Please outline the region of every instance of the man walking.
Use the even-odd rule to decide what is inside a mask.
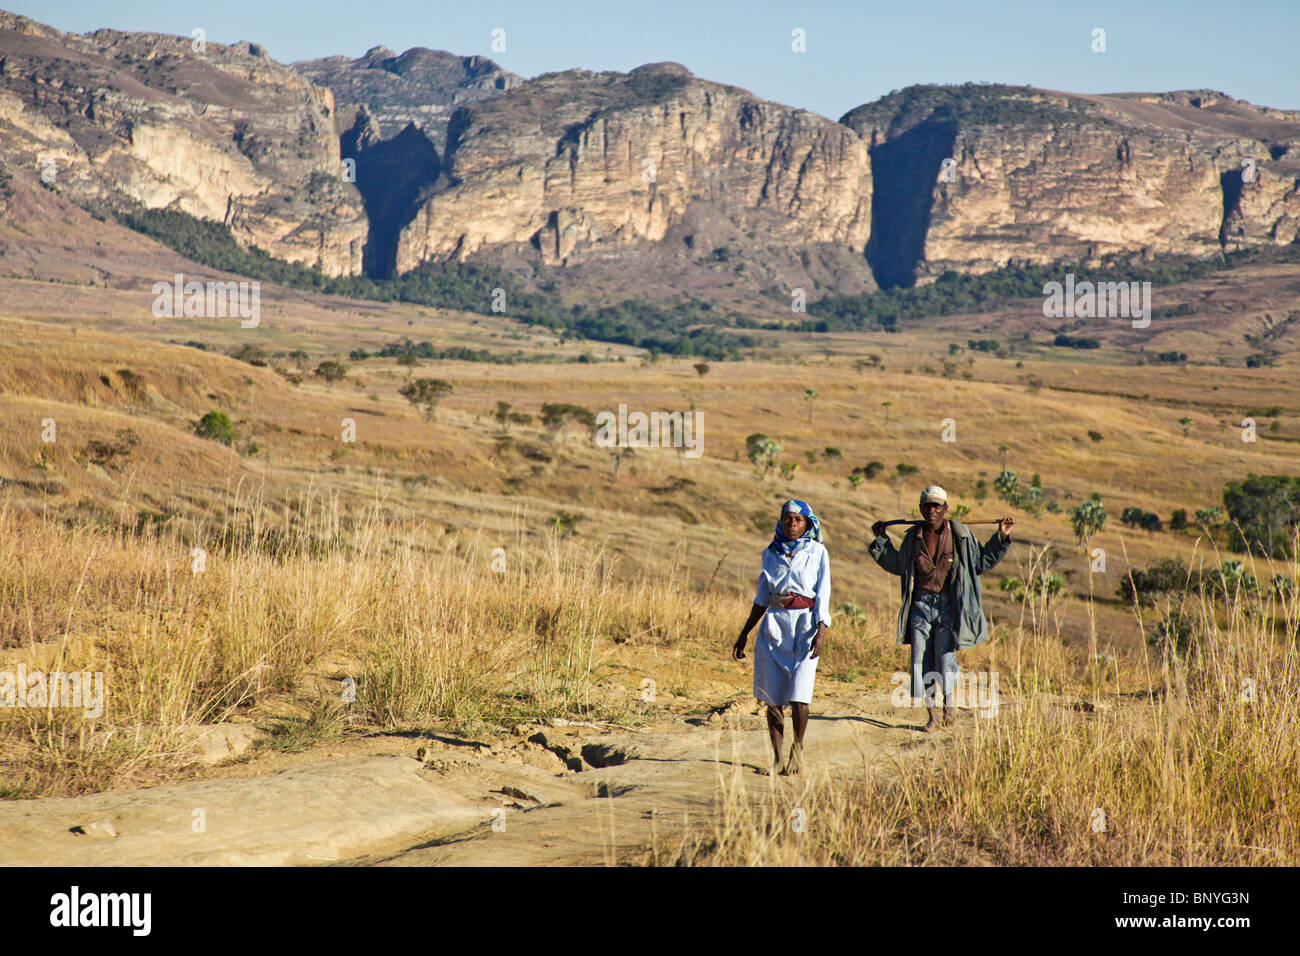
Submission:
[[[895,549],[881,521],[871,526],[875,538],[868,549],[874,559],[886,572],[901,576],[902,605],[897,624],[897,644],[911,643],[911,697],[925,698],[930,720],[923,729],[928,733],[936,727],[937,683],[941,684],[945,704],[943,726],[949,726],[955,717],[956,651],[983,643],[989,636],[983,610],[979,576],[996,566],[1008,550],[1014,518],[1003,517],[995,534],[982,546],[967,527],[955,519],[947,519],[948,503],[946,492],[939,486],[929,486],[921,493],[920,506],[923,520],[906,531],[899,549]]]

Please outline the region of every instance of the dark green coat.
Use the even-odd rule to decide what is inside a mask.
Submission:
[[[948,590],[954,608],[959,609],[957,643],[959,649],[975,646],[987,640],[989,635],[982,607],[982,595],[979,576],[996,566],[1005,555],[1009,546],[1009,538],[1003,537],[999,528],[986,544],[981,545],[971,530],[955,519],[949,519],[954,537],[954,563],[949,575]],[[915,562],[921,527],[918,523],[905,533],[900,548],[895,548],[887,533],[876,538],[869,547],[870,556],[885,570],[901,577],[902,608],[897,621],[897,644],[911,643],[908,629]]]

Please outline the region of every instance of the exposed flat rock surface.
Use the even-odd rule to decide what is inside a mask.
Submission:
[[[0,806],[0,865],[123,866],[182,865],[310,865],[353,860],[375,852],[390,851],[476,827],[489,816],[486,809],[463,805],[459,797],[427,779],[416,760],[398,757],[369,757],[321,763],[245,779],[207,780],[128,791],[114,791],[78,797],[8,802]]]
[[[666,715],[648,730],[562,720],[524,724],[515,734],[491,744],[444,735],[368,734],[307,753],[267,758],[213,771],[214,778],[136,790],[0,803],[0,865],[398,865],[602,865],[646,862],[655,852],[671,857],[683,847],[705,846],[716,833],[724,805],[736,794],[744,801],[776,800],[783,813],[801,806],[809,783],[830,780],[848,785],[868,774],[886,778],[914,761],[935,762],[957,735],[975,733],[985,721],[976,710],[962,710],[954,728],[933,734],[919,733],[926,712],[893,707],[886,692],[825,698],[813,702],[801,777],[769,777],[771,754],[763,718],[754,700],[741,697],[693,716]]]

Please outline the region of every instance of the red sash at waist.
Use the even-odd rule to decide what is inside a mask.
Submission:
[[[814,598],[796,594],[790,594],[780,599],[780,607],[790,609],[804,609],[813,607],[815,603]]]

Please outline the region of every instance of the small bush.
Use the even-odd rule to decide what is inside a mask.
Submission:
[[[216,441],[227,446],[233,445],[235,434],[233,423],[227,414],[216,410],[212,410],[204,415],[195,427],[195,432],[198,437]]]

